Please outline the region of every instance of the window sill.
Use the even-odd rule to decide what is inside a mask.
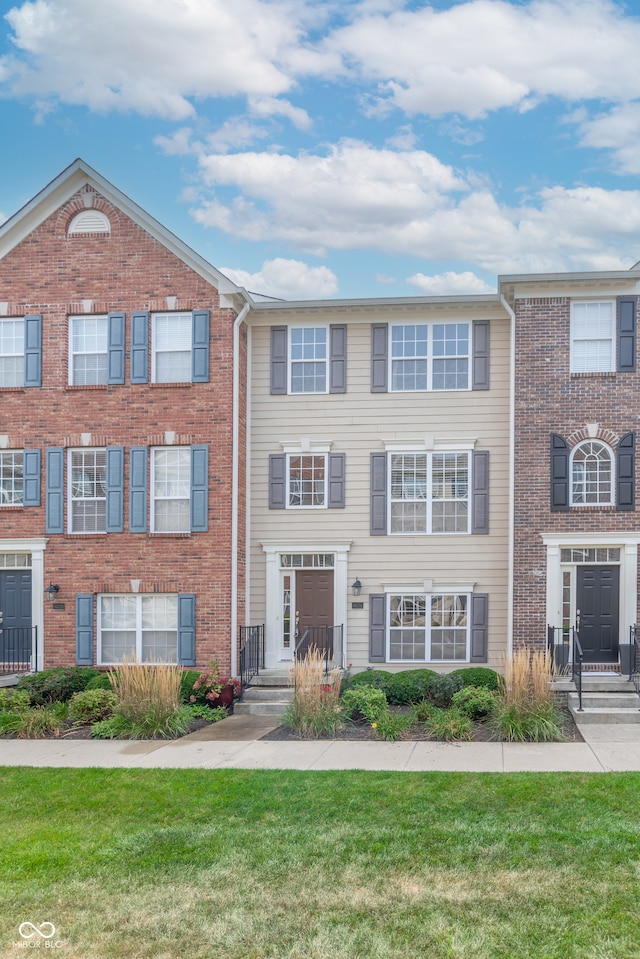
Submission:
[[[572,379],[592,378],[607,379],[613,379],[618,375],[616,371],[590,371],[576,372],[572,371],[570,375]]]
[[[0,386],[0,393],[24,393],[27,391],[27,387],[21,386]]]
[[[90,539],[102,539],[108,535],[106,531],[102,532],[93,531],[88,533],[78,532],[65,532],[65,538],[74,539],[81,539],[85,540]]]
[[[155,389],[160,388],[167,388],[171,389],[178,388],[189,388],[196,384],[189,381],[182,381],[178,382],[152,382],[148,384],[151,388]]]
[[[112,386],[120,386],[123,384],[89,384],[85,385],[67,384],[64,391],[84,391],[88,390],[95,391],[106,391]]]
[[[148,534],[150,538],[174,538],[190,538],[192,534],[189,532],[154,532],[152,531]]]
[[[24,504],[17,504],[0,504],[0,511],[16,511],[25,509]]]
[[[572,504],[570,507],[570,511],[591,512],[617,512],[615,504]]]

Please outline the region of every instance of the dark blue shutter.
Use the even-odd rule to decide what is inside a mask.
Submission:
[[[287,490],[286,473],[286,454],[271,454],[269,457],[269,509],[284,509],[286,506]]]
[[[146,446],[138,446],[130,448],[129,504],[129,532],[136,533],[145,533],[147,529],[147,487],[148,465],[148,451]]]
[[[29,315],[24,317],[24,387],[42,387],[42,315]]]
[[[210,378],[209,366],[210,362],[210,310],[195,310],[192,314],[192,382],[209,382]]]
[[[191,450],[191,496],[190,500],[191,512],[190,526],[191,532],[206,532],[208,528],[208,445],[192,445]]]
[[[196,666],[196,594],[180,594],[178,598],[178,663],[184,666]]]
[[[274,395],[287,394],[287,385],[288,339],[286,326],[271,327],[270,334],[270,393]]]
[[[63,519],[64,515],[64,452],[62,448],[51,448],[46,450],[46,533],[64,533]]]
[[[489,383],[490,361],[489,362],[490,324],[488,320],[473,321],[473,343],[472,366],[472,390],[489,390]]]
[[[107,533],[124,531],[124,448],[120,446],[106,447],[106,470],[107,478],[106,501],[106,529]]]
[[[388,392],[388,324],[375,324],[371,326],[371,392]]]
[[[387,531],[387,453],[371,453],[370,485],[370,535],[386,535]]]
[[[472,593],[471,598],[470,623],[471,638],[470,661],[474,663],[487,662],[488,654],[488,593]]]
[[[25,507],[30,506],[40,506],[40,483],[41,461],[41,451],[38,449],[31,450],[25,449],[23,453],[23,504]]]
[[[76,666],[93,666],[94,628],[94,598],[92,594],[76,594]]]
[[[329,393],[346,393],[346,367],[347,329],[346,325],[331,325],[330,327],[330,349],[329,353],[330,365],[330,374]]]
[[[108,318],[108,369],[107,384],[124,384],[125,380],[125,313],[109,313]]]
[[[557,434],[551,434],[550,447],[550,507],[552,511],[566,511],[570,510],[569,491],[569,447],[563,437]]]
[[[622,436],[618,444],[616,454],[616,508],[620,511],[633,511],[635,507],[635,432],[629,432]]]
[[[631,372],[636,370],[636,328],[637,296],[627,296],[617,298],[617,371],[622,372]]]
[[[345,453],[333,453],[328,455],[328,508],[345,508]]]
[[[376,663],[386,662],[386,610],[387,606],[385,594],[370,594],[369,599],[369,662]]]
[[[471,532],[475,534],[489,534],[489,451],[474,451],[472,455],[472,521]]]
[[[133,312],[131,318],[130,383],[135,384],[148,383],[149,349],[149,312]]]

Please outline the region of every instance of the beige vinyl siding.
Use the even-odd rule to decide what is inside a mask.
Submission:
[[[507,643],[509,456],[509,320],[495,304],[475,308],[444,306],[424,308],[403,311],[311,311],[297,315],[288,310],[267,312],[253,316],[251,332],[250,487],[250,623],[264,622],[266,605],[265,543],[290,543],[292,553],[296,544],[348,542],[348,584],[358,576],[362,583],[363,610],[351,610],[352,595],[348,595],[347,658],[356,670],[369,666],[369,595],[398,587],[424,588],[424,580],[433,580],[435,593],[441,586],[464,582],[473,583],[476,592],[489,592],[489,665],[499,666]],[[489,535],[451,534],[370,536],[370,453],[385,451],[385,443],[422,443],[427,438],[449,442],[475,440],[474,450],[490,450]],[[371,323],[470,322],[474,319],[491,319],[491,377],[489,390],[374,393],[370,392]],[[347,323],[347,393],[340,394],[269,395],[269,350],[270,326]],[[305,442],[330,445],[331,453],[346,453],[346,504],[344,509],[268,509],[268,455],[283,452],[283,445]]]

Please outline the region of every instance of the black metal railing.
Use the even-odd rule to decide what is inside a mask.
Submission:
[[[631,647],[629,661],[629,680],[633,682],[637,693],[640,693],[640,636],[638,635],[639,629],[637,625],[630,626],[630,643]]]
[[[239,658],[241,687],[243,691],[255,676],[259,674],[260,669],[265,669],[265,628],[263,624],[256,626],[239,626]]]
[[[572,627],[571,632],[572,660],[571,664],[572,670],[572,679],[575,684],[578,696],[578,711],[583,711],[582,700],[582,685],[583,663],[584,656],[577,629]]]
[[[0,674],[13,674],[33,671],[37,671],[38,651],[37,645],[38,639],[37,626],[31,627],[0,627]]]
[[[554,673],[562,673],[567,671],[570,658],[571,640],[570,631],[568,627],[564,626],[557,627],[547,626],[547,650],[551,657]]]
[[[307,628],[297,643],[295,649],[294,660],[298,661],[304,659],[308,652],[315,647],[321,655],[324,663],[324,673],[328,674],[330,662],[333,666],[343,667],[343,626],[338,624],[333,626],[316,626]]]

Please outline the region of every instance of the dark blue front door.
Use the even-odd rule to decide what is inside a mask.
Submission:
[[[619,636],[619,567],[578,566],[578,571],[576,605],[579,616],[579,636],[583,651],[585,662],[600,663],[614,663],[618,661]]]
[[[5,668],[13,665],[20,666],[29,665],[32,650],[31,609],[31,571],[0,571],[0,662]]]

